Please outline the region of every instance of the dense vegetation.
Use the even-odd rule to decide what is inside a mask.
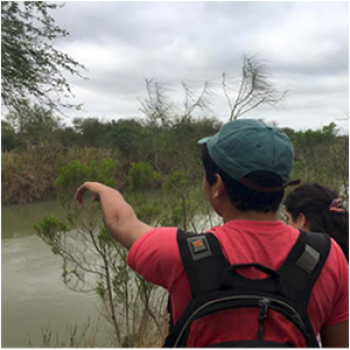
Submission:
[[[198,139],[217,132],[221,124],[217,119],[174,118],[169,125],[164,125],[148,118],[142,120],[132,119],[121,119],[117,121],[102,121],[97,118],[76,118],[71,126],[64,125],[60,119],[41,107],[35,106],[23,105],[22,110],[10,112],[2,122],[2,204],[24,203],[54,197],[55,193],[54,181],[58,176],[61,168],[77,160],[89,167],[94,160],[96,168],[101,167],[100,162],[108,158],[115,162],[114,184],[122,191],[128,190],[150,190],[160,188],[166,183],[175,185],[185,181],[198,185],[202,174],[199,148],[197,144]],[[299,178],[304,182],[318,182],[338,190],[343,189],[347,194],[348,182],[348,136],[339,134],[336,124],[332,123],[318,130],[297,131],[290,129],[284,129],[294,143],[296,156],[293,178]],[[97,172],[93,178],[87,178],[82,174],[77,177],[77,181],[98,180]],[[73,196],[74,187],[69,195]]]
[[[59,169],[73,161],[78,160],[87,165],[94,161],[99,162],[109,157],[119,164],[114,175],[119,189],[124,190],[130,185],[132,189],[146,188],[150,189],[161,186],[162,181],[159,177],[178,176],[181,171],[189,178],[193,176],[198,177],[201,170],[199,166],[200,162],[196,141],[200,138],[213,133],[217,131],[220,123],[214,120],[189,120],[185,122],[174,123],[172,127],[164,127],[148,122],[141,122],[133,119],[108,122],[102,122],[97,119],[75,119],[72,126],[65,126],[52,116],[42,114],[37,110],[25,114],[25,118],[19,118],[17,112],[12,112],[7,116],[7,120],[2,122],[2,177],[3,185],[2,204],[22,203],[30,201],[37,201],[54,195],[54,181],[59,174]],[[139,179],[131,183],[128,175]],[[141,177],[136,174],[141,171],[145,171]],[[96,180],[97,178],[84,179],[87,180]],[[152,172],[158,172],[155,176]],[[84,180],[83,176],[78,180]]]

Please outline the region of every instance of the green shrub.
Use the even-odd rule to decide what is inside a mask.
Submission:
[[[60,246],[59,242],[61,238],[61,233],[68,232],[68,227],[63,223],[56,217],[51,215],[49,215],[37,221],[33,226],[40,238],[51,247],[54,254],[59,254],[60,252],[59,246]]]
[[[187,187],[190,183],[189,178],[186,174],[184,170],[176,170],[169,174],[167,178],[166,182],[164,182],[163,187],[164,189],[169,190],[173,188],[174,186],[177,188],[183,188]]]
[[[111,187],[117,187],[117,182],[115,176],[117,169],[117,162],[109,157],[101,161],[92,161],[88,164],[85,164],[78,160],[73,160],[61,168],[58,176],[54,183],[56,190],[58,199],[62,202],[72,200],[76,190],[79,186],[88,181],[99,182]]]
[[[138,162],[136,163],[132,163],[128,175],[131,190],[145,190],[157,188],[159,187],[161,182],[161,178],[160,174],[155,171],[150,163],[144,162]]]

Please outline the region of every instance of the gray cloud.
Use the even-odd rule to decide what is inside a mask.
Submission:
[[[186,79],[199,89],[205,79],[219,85],[222,71],[237,75],[241,69],[243,53],[256,54],[269,62],[276,85],[283,89],[291,89],[290,96],[281,107],[256,111],[252,115],[258,114],[295,128],[318,127],[319,122],[327,122],[344,110],[348,110],[348,63],[349,59],[348,16],[348,3],[344,2],[68,2],[65,7],[53,13],[57,23],[71,33],[70,37],[56,42],[57,46],[88,67],[88,82],[73,77],[69,78],[78,100],[85,104],[85,115],[101,115],[107,118],[140,115],[138,98],[146,95],[144,77],[163,77],[172,89],[171,95],[181,103],[181,80]],[[213,100],[212,113],[226,120],[228,112],[227,103],[218,88]]]

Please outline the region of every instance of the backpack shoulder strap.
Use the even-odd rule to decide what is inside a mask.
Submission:
[[[302,315],[306,317],[306,311],[310,295],[315,282],[318,278],[327,259],[330,249],[330,237],[323,233],[317,233],[301,231],[299,237],[281,268],[278,270],[281,277],[280,293],[295,303],[295,306]]]
[[[219,289],[220,279],[225,269],[230,265],[224,256],[218,239],[211,233],[197,234],[178,230],[177,235],[177,240],[184,268],[188,277],[193,297],[203,293]]]
[[[314,285],[320,274],[329,254],[331,244],[330,237],[323,233],[317,233],[301,231],[299,237],[281,268],[278,270],[281,277],[281,282],[279,288],[279,293],[290,302],[292,306],[296,309],[303,320],[309,335],[308,342],[312,344],[312,347],[319,347],[317,340],[307,313],[307,308],[311,292]]]

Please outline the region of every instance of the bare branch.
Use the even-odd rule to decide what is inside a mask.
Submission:
[[[274,89],[271,82],[269,80],[270,69],[265,65],[257,60],[253,57],[244,56],[243,63],[241,80],[235,98],[229,93],[230,90],[227,81],[227,74],[223,72],[223,79],[222,83],[225,96],[229,104],[230,110],[230,121],[238,118],[256,108],[263,105],[275,105],[281,101],[286,95],[288,91],[287,90],[280,92]]]
[[[226,79],[227,75],[224,71],[222,74],[222,82],[224,93],[229,105],[230,109],[231,112],[233,109],[233,107],[231,99],[228,92],[228,87],[226,83]]]
[[[163,127],[167,127],[171,126],[172,120],[171,115],[171,111],[174,107],[174,103],[169,99],[168,94],[169,89],[167,87],[161,80],[151,79],[146,78],[145,81],[146,81],[147,97],[143,99],[139,99],[141,106],[140,111],[144,113],[148,117],[152,123],[156,124],[158,120]]]
[[[182,85],[185,91],[185,100],[184,104],[185,108],[184,114],[181,118],[181,122],[185,121],[186,120],[191,117],[191,115],[196,108],[204,109],[208,108],[210,103],[209,98],[210,91],[209,88],[209,82],[207,81],[204,82],[203,88],[198,97],[195,97],[195,92],[193,88],[188,84],[183,81],[182,80]]]

